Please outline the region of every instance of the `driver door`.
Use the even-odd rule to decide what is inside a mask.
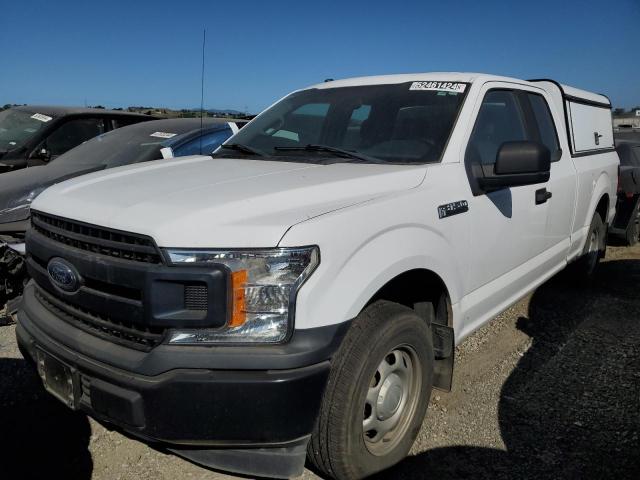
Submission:
[[[483,167],[493,169],[500,146],[505,142],[520,141],[538,141],[532,130],[522,98],[524,92],[512,84],[504,84],[492,82],[485,85],[479,97],[475,119],[464,154],[464,160],[473,194],[469,202],[471,229],[468,278],[466,304],[465,331],[473,330],[517,299],[542,273],[540,258],[546,249],[545,229],[548,212],[547,202],[537,203],[536,192],[545,188],[547,183],[509,187],[487,193],[479,191],[475,179]]]

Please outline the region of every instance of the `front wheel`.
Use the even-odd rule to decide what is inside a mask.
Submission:
[[[407,455],[420,429],[428,404],[432,387],[433,350],[431,332],[426,322],[411,309],[388,301],[379,301],[369,306],[356,318],[332,363],[331,373],[308,450],[309,460],[326,476],[341,480],[360,479],[394,465]]]

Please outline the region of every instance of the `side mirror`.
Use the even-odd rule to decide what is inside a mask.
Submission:
[[[48,162],[51,158],[51,153],[45,146],[38,151],[37,158],[44,160],[42,161]]]
[[[27,160],[27,167],[44,165],[50,161],[52,156],[50,150],[47,149],[45,145],[41,145],[31,153]]]
[[[550,179],[551,154],[548,148],[540,143],[528,141],[504,142],[499,148],[494,166],[488,165],[483,170],[484,175],[478,178],[479,185],[485,191],[491,191],[503,188],[544,183]]]

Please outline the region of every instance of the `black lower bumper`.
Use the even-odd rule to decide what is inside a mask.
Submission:
[[[17,339],[24,356],[35,361],[38,348],[69,367],[73,373],[76,407],[101,421],[111,424],[143,440],[162,443],[176,453],[208,466],[253,475],[285,477],[301,472],[304,462],[306,445],[318,412],[329,371],[329,360],[298,368],[267,370],[254,369],[226,370],[181,367],[150,376],[122,369],[95,359],[63,343],[47,333],[47,320],[55,320],[54,314],[28,303],[36,300],[28,287],[24,305],[18,314]],[[207,349],[203,349],[202,355],[209,355]],[[86,334],[78,331],[78,338]]]

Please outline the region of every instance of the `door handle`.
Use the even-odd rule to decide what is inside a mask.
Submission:
[[[539,205],[545,203],[551,198],[552,198],[552,193],[548,192],[546,188],[542,188],[544,189],[540,189],[535,192],[535,201],[536,205]]]

